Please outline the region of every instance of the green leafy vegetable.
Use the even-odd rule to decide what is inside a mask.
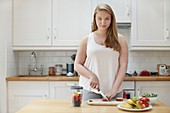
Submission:
[[[151,93],[144,93],[143,92],[142,97],[157,97],[158,95],[159,94]]]

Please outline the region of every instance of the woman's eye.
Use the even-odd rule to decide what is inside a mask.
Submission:
[[[106,20],[111,20],[108,18],[106,18]]]
[[[103,20],[100,18],[98,18],[98,20]]]

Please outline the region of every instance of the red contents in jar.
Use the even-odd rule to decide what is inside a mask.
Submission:
[[[72,102],[74,107],[80,107],[80,106],[82,102],[82,96],[81,92],[74,92],[72,98]]]

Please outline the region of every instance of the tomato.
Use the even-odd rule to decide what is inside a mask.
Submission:
[[[144,103],[150,104],[148,103],[150,103],[150,99],[146,97],[143,97],[139,99]]]
[[[79,101],[79,97],[77,95],[76,97],[76,101]]]
[[[105,98],[102,98],[102,101],[109,101]]]
[[[148,107],[150,103],[150,99],[146,97],[142,97],[141,99],[140,97],[140,102],[141,100],[143,105],[144,103],[146,107]]]
[[[147,106],[144,104],[142,104],[142,108],[146,108]]]

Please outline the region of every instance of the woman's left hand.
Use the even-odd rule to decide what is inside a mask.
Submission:
[[[112,98],[116,96],[116,91],[112,90],[109,91],[105,94],[108,99],[111,100],[112,100]]]

